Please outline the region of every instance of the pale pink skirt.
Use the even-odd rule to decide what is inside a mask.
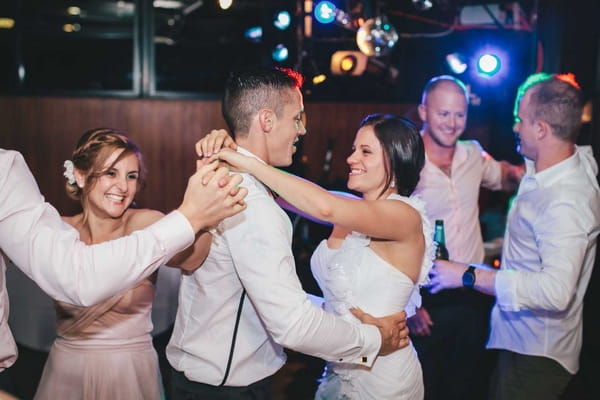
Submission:
[[[164,398],[157,356],[151,341],[129,344],[105,346],[101,345],[86,345],[79,341],[74,343],[58,338],[53,345],[47,361],[34,400],[157,400]]]

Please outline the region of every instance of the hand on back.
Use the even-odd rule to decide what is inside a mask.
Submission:
[[[381,355],[387,355],[399,349],[406,347],[410,342],[409,335],[409,331],[406,325],[406,312],[402,311],[385,317],[376,318],[358,308],[349,309],[353,315],[359,319],[362,323],[374,325],[380,330],[382,341],[379,353]]]

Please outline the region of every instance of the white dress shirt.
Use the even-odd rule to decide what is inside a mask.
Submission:
[[[248,207],[241,213],[225,220],[218,226],[208,257],[202,267],[190,275],[182,277],[179,299],[179,306],[173,334],[167,349],[167,356],[173,368],[184,373],[189,380],[214,385],[220,385],[225,375],[241,293],[246,290],[231,367],[225,386],[246,386],[274,374],[284,363],[286,358],[282,346],[331,361],[342,361],[372,365],[381,345],[380,331],[372,325],[357,325],[335,317],[313,304],[302,288],[296,273],[293,255],[291,250],[292,228],[289,218],[277,205],[267,189],[251,175],[243,174],[242,186],[248,189],[246,200]],[[249,155],[243,148],[237,150]]]
[[[419,182],[414,192],[425,201],[427,215],[432,223],[437,219],[444,219],[444,227],[447,249],[452,260],[469,263],[481,263],[484,258],[483,242],[479,220],[479,210],[478,203],[480,186],[493,190],[501,189],[502,177],[501,164],[495,160],[483,150],[477,141],[458,141],[451,166],[451,175],[449,176],[427,158],[424,167],[421,172]]]
[[[547,357],[555,360],[574,375],[579,367],[579,356],[582,338],[582,317],[583,299],[592,271],[596,250],[596,238],[600,229],[600,191],[596,180],[597,166],[589,146],[577,148],[574,155],[555,165],[536,174],[530,161],[509,215],[504,244],[501,270],[497,273],[495,286],[497,302],[492,311],[491,332],[488,348],[506,349],[521,354]]]
[[[17,152],[0,149],[0,249],[27,275],[31,278],[51,297],[61,301],[84,306],[92,305],[130,287],[163,264],[176,253],[192,243],[195,235],[190,224],[182,214],[174,211],[148,228],[123,238],[91,246],[87,246],[79,240],[78,232],[62,220],[55,209],[44,200],[35,181],[22,156]],[[0,257],[0,370],[10,366],[16,358],[16,348],[7,323],[9,309],[5,281],[5,260]]]

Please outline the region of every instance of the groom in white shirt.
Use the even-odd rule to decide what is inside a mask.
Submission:
[[[271,399],[270,377],[286,362],[284,347],[328,360],[343,361],[366,367],[370,366],[378,354],[386,354],[406,345],[405,312],[379,319],[368,316],[368,320],[375,325],[349,323],[332,315],[313,305],[302,288],[296,273],[291,247],[292,227],[287,215],[275,202],[269,190],[251,175],[243,174],[242,187],[248,188],[247,209],[238,215],[224,220],[213,233],[213,241],[210,252],[204,264],[192,274],[182,277],[177,315],[173,334],[167,349],[167,357],[174,370],[171,385],[171,399]],[[232,75],[227,82],[222,107],[224,117],[241,151],[274,166],[287,166],[291,164],[296,142],[306,133],[300,75],[290,70],[254,68]]]

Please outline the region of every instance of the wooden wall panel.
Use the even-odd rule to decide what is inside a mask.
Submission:
[[[57,207],[61,213],[70,214],[77,212],[78,205],[67,198],[64,190],[63,161],[69,157],[78,138],[88,129],[99,127],[109,127],[121,130],[136,142],[142,151],[148,172],[146,186],[138,196],[138,205],[166,212],[178,206],[188,178],[195,167],[194,143],[211,129],[226,127],[221,115],[219,101],[85,98],[0,96],[0,147],[18,150],[23,154],[48,201]],[[332,139],[333,155],[330,173],[326,177],[326,182],[333,182],[336,178],[345,181],[347,173],[346,158],[350,152],[355,132],[360,121],[365,115],[376,112],[391,112],[415,117],[413,105],[316,103],[306,105],[308,132],[302,143],[302,153],[306,159],[304,176],[312,180],[319,180],[322,176],[323,163],[328,141]]]
[[[323,173],[323,166],[325,154],[327,150],[328,140],[332,140],[332,152],[331,169],[325,178],[325,182],[333,182],[337,180],[346,180],[348,169],[346,159],[350,154],[355,134],[361,120],[366,116],[373,113],[392,113],[405,116],[416,122],[418,118],[416,114],[416,105],[396,104],[316,103],[306,105],[307,119],[307,133],[303,140],[302,150],[307,159],[306,170],[306,177],[312,180],[321,180]]]

